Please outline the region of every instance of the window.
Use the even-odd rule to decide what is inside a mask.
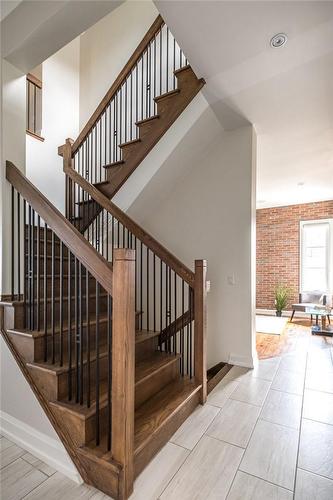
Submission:
[[[27,76],[27,122],[26,129],[28,134],[38,139],[43,140],[41,133],[42,131],[42,82],[35,76],[29,73]]]
[[[319,291],[325,293],[332,291],[333,253],[333,219],[325,219],[327,220],[302,221],[300,228],[301,240],[300,279],[301,292],[308,292]]]

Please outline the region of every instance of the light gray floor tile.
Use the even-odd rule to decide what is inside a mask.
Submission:
[[[26,453],[20,457],[36,468],[48,476],[54,475],[53,474],[57,471],[51,467],[33,455],[29,453]]]
[[[225,499],[242,457],[243,453],[242,449],[204,435],[161,496],[161,500],[221,500]]]
[[[233,399],[255,405],[259,406],[263,405],[265,399],[269,390],[271,383],[268,381],[255,378],[251,378],[247,380],[239,384],[239,385],[232,394],[229,398]]]
[[[134,491],[129,500],[154,500],[158,499],[160,495],[181,466],[189,454],[189,451],[172,443],[168,443],[156,456],[149,464],[136,480],[134,486]]]
[[[249,371],[247,375],[249,377],[258,378],[269,381],[272,381],[276,373],[279,366],[279,362],[278,361],[277,363],[275,359],[266,359],[262,360],[259,360],[257,365],[254,369]]]
[[[12,444],[12,445],[5,448],[0,454],[0,468],[1,468],[5,467],[19,458],[27,452],[15,444]]]
[[[313,370],[307,370],[305,386],[308,389],[325,392],[333,393],[333,378],[332,373],[323,370],[319,369]]]
[[[304,393],[303,413],[303,417],[305,418],[314,420],[333,425],[333,394],[323,392],[308,390],[306,389]]]
[[[196,410],[192,413],[172,437],[170,441],[186,448],[192,450],[209,426],[220,410],[218,407],[207,404],[203,406],[198,406]]]
[[[328,479],[306,471],[299,469],[298,468],[297,473],[295,495],[295,500],[333,500],[333,481]]]
[[[288,353],[283,356],[279,367],[282,370],[286,370],[298,373],[300,373],[304,374],[306,366],[306,364],[307,356],[305,352],[300,352],[302,353],[295,352],[297,353]]]
[[[238,386],[240,382],[238,382],[233,379],[228,379],[224,378],[214,389],[208,396],[207,400],[209,404],[222,408],[230,396]]]
[[[304,380],[304,373],[301,373],[283,369],[279,368],[275,377],[272,384],[272,389],[274,389],[289,393],[301,395],[303,394]]]
[[[20,458],[1,470],[1,497],[5,500],[17,500],[22,498],[47,479],[46,475],[39,471]]]
[[[100,493],[94,489],[85,485],[80,485],[70,480],[60,473],[58,472],[49,477],[41,484],[27,495],[23,498],[31,500],[66,500],[89,499],[96,493]],[[35,469],[36,472],[41,473]]]
[[[10,441],[6,438],[5,437],[1,437],[0,442],[0,452],[1,452],[14,445],[14,443]]]
[[[258,418],[260,411],[260,407],[230,399],[221,410],[218,416],[214,420],[208,429],[206,434],[217,439],[245,448],[247,445],[254,427]]]
[[[333,426],[326,424],[305,419],[303,419],[302,423],[299,456],[298,466],[301,468],[314,473],[333,479]]]
[[[302,410],[302,396],[274,390],[272,388],[269,392],[265,401],[260,418],[267,421],[282,425],[285,425],[293,428],[298,429],[300,425],[301,414]]]
[[[330,349],[318,349],[308,354],[307,369],[310,371],[316,370],[328,372],[332,374],[333,372],[333,366],[332,353]]]
[[[293,489],[297,455],[298,439],[298,431],[287,427],[259,420],[256,426],[244,455],[240,468],[243,472],[247,472],[277,485],[291,490]]]
[[[227,499],[228,500],[293,500],[293,495],[292,491],[282,488],[250,475],[239,471],[236,476]]]

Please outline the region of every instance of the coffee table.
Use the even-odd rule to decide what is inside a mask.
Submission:
[[[314,335],[333,336],[333,326],[330,321],[330,317],[332,314],[332,309],[323,307],[321,308],[307,307],[305,312],[311,315],[316,317],[315,325],[312,325],[311,332]],[[320,319],[320,325],[319,322],[319,317]]]

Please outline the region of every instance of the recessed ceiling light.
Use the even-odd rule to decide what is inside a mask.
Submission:
[[[279,33],[272,37],[270,41],[270,44],[272,48],[279,48],[283,46],[287,41],[287,35],[283,33]]]
[[[305,183],[303,182],[298,182],[297,185],[301,187],[304,186]]]

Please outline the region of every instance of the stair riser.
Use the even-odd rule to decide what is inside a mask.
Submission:
[[[107,299],[105,296],[101,296],[99,303],[99,310],[101,315],[107,313]],[[58,299],[54,304],[55,325],[58,326],[60,319],[60,305]],[[48,328],[51,328],[51,314],[52,306],[51,301],[48,301],[47,306],[47,320]],[[89,301],[89,309],[90,315],[95,315],[96,306],[94,297],[91,297]],[[44,327],[44,305],[42,300],[40,306],[40,328],[43,329]],[[63,307],[63,316],[65,320],[67,320],[68,314],[68,302],[67,298],[64,298]],[[75,316],[74,300],[72,298],[71,311],[72,322]],[[86,306],[84,300],[82,307],[82,313],[84,319],[85,317]],[[37,306],[34,307],[35,320],[35,324],[37,324]]]
[[[170,439],[177,430],[196,408],[199,403],[199,394],[195,393],[192,397],[187,400],[175,413],[172,418],[166,421],[163,426],[159,428],[159,432],[151,436],[150,442],[143,448],[137,451],[134,456],[134,465],[135,477],[137,477],[158,452]]]
[[[95,415],[87,419],[80,418],[64,408],[57,405],[51,405],[54,411],[62,421],[66,427],[68,432],[70,432],[72,438],[77,446],[82,446],[95,439],[96,435],[96,420]],[[107,433],[108,413],[107,405],[100,410],[100,418],[99,425],[101,434]]]
[[[169,383],[176,379],[179,375],[179,360],[171,363],[150,377],[149,380],[145,380],[137,384],[135,388],[135,408],[137,408],[146,401],[152,396],[162,389]]]
[[[45,370],[33,365],[28,365],[29,370],[36,383],[45,397],[50,401],[61,400],[66,400],[68,397],[68,371],[66,370],[59,374],[51,371]],[[108,365],[106,356],[103,356],[99,362],[100,380],[106,379]],[[96,379],[96,361],[92,360],[90,363],[90,380],[91,386],[93,389]],[[75,397],[76,381],[76,377],[75,360],[73,360],[72,377],[73,396]],[[84,398],[86,394],[87,369],[84,368],[83,372]]]
[[[59,275],[58,277],[59,269],[55,269],[54,286],[54,297],[60,297],[61,280]],[[63,292],[63,296],[68,296],[68,275],[64,273],[62,280]],[[53,286],[52,283],[52,278],[50,274],[46,279],[48,299],[50,298]],[[96,281],[90,277],[89,282],[89,293],[93,295],[96,291]],[[40,294],[41,299],[44,293],[44,275],[40,274],[39,282]],[[34,286],[34,293],[36,293],[38,280],[36,274],[33,280],[26,280],[28,286]],[[75,291],[75,282],[74,269],[72,266],[71,285],[71,291],[73,295]],[[83,293],[85,297],[86,288],[86,281],[85,277],[82,277],[81,286],[82,293]],[[79,290],[80,285],[77,279],[77,289]]]
[[[37,363],[44,362],[44,355],[45,341],[44,336],[39,337],[25,336],[17,334],[13,332],[8,332],[8,336],[18,351],[25,361],[31,363],[35,362]],[[99,336],[101,345],[106,344],[107,340],[107,322],[102,322],[99,327]],[[60,360],[60,337],[59,333],[56,333],[54,338],[55,342],[55,357],[56,361]],[[68,330],[64,330],[63,335],[63,345],[64,359],[67,359]],[[89,329],[91,346],[95,345],[96,324],[91,324]],[[52,353],[52,337],[48,334],[47,341],[48,345],[47,352]],[[86,347],[87,338],[86,327],[83,327],[84,350]],[[73,325],[72,337],[73,341],[75,337],[75,329]]]
[[[39,264],[40,274],[44,274],[44,256],[40,256]],[[52,270],[52,261],[51,257],[48,257],[46,263],[47,261],[47,274],[51,274]],[[67,259],[63,259],[63,271],[64,275],[67,275],[68,271],[68,259],[66,258]],[[55,272],[60,275],[60,258],[56,258],[58,259],[55,259]],[[35,257],[33,261],[35,273],[37,269],[37,257]]]
[[[47,241],[46,246],[46,253],[47,257],[51,257],[52,255],[52,243],[50,237]],[[58,241],[56,241],[54,245],[54,255],[56,256],[60,256],[60,245]],[[39,251],[40,255],[44,255],[44,240],[40,239],[39,247]],[[35,239],[34,244],[34,254],[37,255],[38,247],[37,243],[37,239]],[[28,254],[28,239],[26,239],[25,246],[25,254]],[[63,247],[64,253],[64,257],[67,257],[67,250],[64,245]]]
[[[149,379],[135,385],[135,407],[138,407],[160,390],[179,376],[178,362],[174,362],[159,370],[158,374],[152,374]],[[85,419],[84,419],[78,414],[74,414],[65,407],[54,404],[53,406],[62,417],[63,420],[68,429],[75,429],[75,435],[73,436],[77,445],[80,446],[88,443],[95,438],[95,428],[96,418],[94,414]],[[106,430],[107,428],[108,414],[106,406],[104,404],[99,413],[99,422],[102,429]]]

